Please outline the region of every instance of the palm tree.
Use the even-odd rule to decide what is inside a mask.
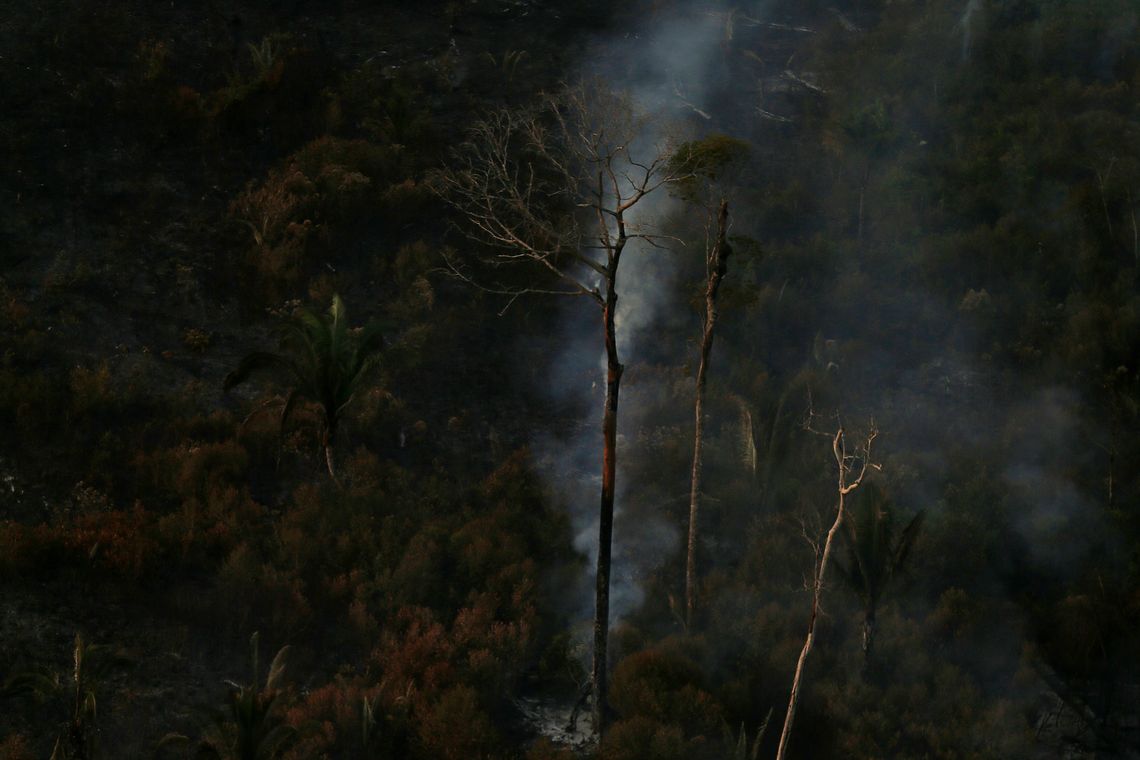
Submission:
[[[106,645],[93,645],[84,640],[81,634],[76,634],[72,652],[71,665],[65,675],[48,669],[39,669],[15,674],[6,680],[0,690],[0,698],[31,696],[40,702],[67,702],[69,718],[55,742],[51,760],[87,760],[97,754],[95,744],[97,707],[96,690],[115,667],[127,664],[127,659]]]
[[[863,604],[864,617],[862,646],[865,660],[869,660],[873,640],[877,607],[884,592],[904,566],[917,537],[924,517],[924,512],[919,511],[901,531],[896,532],[889,497],[874,483],[869,483],[856,500],[846,525],[847,561],[837,561],[838,571],[845,581],[859,596]]]
[[[254,632],[250,638],[251,660],[251,680],[244,684],[226,680],[230,689],[227,699],[227,710],[217,716],[216,724],[209,729],[196,745],[191,745],[189,738],[181,734],[168,734],[157,743],[154,754],[156,758],[172,753],[192,751],[195,760],[278,760],[297,739],[297,729],[285,722],[278,707],[284,683],[285,660],[289,650],[288,646],[282,647],[272,661],[263,686],[259,686],[259,632]]]
[[[280,756],[286,747],[295,738],[296,730],[278,718],[274,709],[281,693],[286,657],[289,647],[282,647],[272,661],[263,688],[259,688],[258,632],[251,636],[252,679],[248,684],[228,683],[231,688],[228,699],[230,716],[229,730],[207,740],[198,754],[204,757],[232,758],[236,760],[270,760]]]
[[[349,329],[345,305],[338,295],[334,295],[328,313],[320,314],[307,309],[299,309],[281,324],[279,345],[280,353],[254,352],[243,358],[236,369],[226,376],[223,387],[227,391],[248,379],[255,371],[274,370],[287,376],[291,387],[282,405],[280,423],[283,429],[298,400],[307,399],[319,405],[321,412],[320,439],[330,477],[338,484],[332,450],[338,425],[344,411],[364,384],[372,369],[378,365],[383,339],[378,326],[373,324],[354,330]]]

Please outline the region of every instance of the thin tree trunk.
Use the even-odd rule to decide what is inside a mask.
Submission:
[[[784,760],[799,698],[805,663],[814,643],[815,628],[819,612],[823,580],[829,560],[834,537],[837,533],[844,515],[843,497],[841,496],[835,519],[827,535],[822,554],[815,571],[811,609],[805,640],[797,661],[784,724],[778,748],[777,760]]]
[[[1115,447],[1109,453],[1109,458],[1107,484],[1107,490],[1108,506],[1109,510],[1113,510],[1115,506],[1114,479],[1115,457]]]
[[[707,259],[707,286],[705,296],[706,313],[700,352],[700,361],[696,381],[694,448],[691,477],[685,584],[686,613],[685,626],[691,629],[695,600],[695,591],[697,528],[701,485],[703,442],[703,407],[710,356],[714,338],[714,330],[717,317],[716,296],[727,268],[727,259],[731,252],[726,240],[728,205],[727,200],[722,200],[718,211],[716,237]]]
[[[787,748],[798,702],[805,663],[814,643],[815,628],[819,613],[824,580],[835,539],[845,517],[845,497],[862,483],[870,454],[870,443],[875,435],[873,429],[869,436],[860,473],[852,482],[846,482],[850,469],[850,459],[846,453],[843,428],[839,428],[832,438],[833,452],[838,468],[838,502],[834,521],[827,534],[822,552],[818,557],[812,587],[812,601],[807,631],[802,649],[797,662],[776,760],[785,760]]]
[[[769,433],[767,446],[764,456],[764,466],[761,476],[760,495],[760,508],[762,512],[766,511],[771,500],[771,489],[770,485],[774,463],[774,454],[779,425],[789,390],[785,390],[780,397],[774,414]]]
[[[1135,208],[1133,205],[1131,192],[1129,190],[1128,197],[1128,201],[1129,205],[1133,236],[1133,245],[1134,261],[1136,266],[1140,268],[1140,228],[1138,228]]]
[[[1117,447],[1119,414],[1117,402],[1113,390],[1112,409],[1112,419],[1109,433],[1107,487],[1107,506],[1110,511],[1115,510],[1115,480],[1114,475],[1117,456]]]
[[[592,666],[593,699],[592,712],[593,725],[599,737],[603,735],[606,725],[607,685],[607,660],[612,537],[616,474],[616,436],[619,389],[623,368],[619,360],[616,337],[615,314],[617,303],[615,278],[620,247],[612,258],[607,281],[607,294],[603,312],[607,361],[606,393],[603,420],[603,464],[596,580],[596,605],[594,627],[594,656]]]
[[[326,441],[323,446],[325,456],[325,460],[328,472],[334,484],[339,488],[341,485],[336,473],[334,461],[333,448],[331,441]]]
[[[1096,170],[1103,213],[1106,221],[1106,226],[1110,240],[1114,237],[1114,229],[1107,203],[1107,185],[1112,173],[1116,159],[1114,157],[1109,163],[1106,171],[1102,174],[1099,169]]]
[[[870,654],[873,646],[875,633],[876,613],[874,607],[866,609],[863,625],[862,649],[864,657],[864,664],[870,661]]]

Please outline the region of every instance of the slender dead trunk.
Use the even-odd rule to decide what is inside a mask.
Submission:
[[[843,428],[839,428],[832,438],[833,453],[838,469],[838,481],[837,485],[838,501],[834,520],[826,536],[822,551],[817,556],[812,587],[812,599],[807,631],[804,643],[797,661],[784,723],[778,747],[777,760],[785,760],[788,745],[800,693],[805,663],[814,643],[815,629],[819,614],[824,581],[835,539],[845,517],[845,497],[860,485],[866,472],[871,444],[875,436],[873,429],[869,436],[863,456],[862,468],[856,478],[848,483],[847,478],[851,471],[852,458],[846,452]]]
[[[1138,228],[1135,208],[1133,204],[1131,192],[1129,190],[1128,199],[1133,236],[1133,243],[1134,263],[1140,269],[1140,228]]]
[[[1107,490],[1107,506],[1110,511],[1115,510],[1115,470],[1117,455],[1117,445],[1119,426],[1119,411],[1114,390],[1112,404],[1112,419],[1109,434],[1108,459],[1108,466],[1106,482]]]
[[[1108,452],[1108,465],[1106,482],[1107,492],[1107,506],[1110,511],[1115,508],[1115,490],[1114,475],[1116,455],[1115,443],[1110,441],[1110,446]]]
[[[836,517],[827,535],[822,554],[815,571],[815,576],[812,592],[812,602],[807,631],[804,643],[797,661],[784,724],[778,748],[777,760],[784,760],[798,702],[805,663],[814,643],[815,628],[819,613],[823,580],[829,560],[834,537],[837,533],[844,515],[844,501],[841,495]]]
[[[692,464],[685,583],[686,614],[685,625],[691,629],[695,600],[695,558],[697,539],[697,525],[701,485],[703,442],[703,407],[709,361],[714,338],[714,329],[717,318],[716,297],[727,268],[727,259],[731,252],[726,239],[728,212],[728,202],[722,199],[719,207],[715,240],[707,258],[707,285],[705,295],[705,319],[700,350],[700,359],[696,381],[694,451]]]
[[[620,251],[619,247],[612,255],[606,284],[607,290],[603,311],[607,365],[605,404],[603,418],[603,463],[596,579],[596,605],[594,627],[594,654],[592,666],[593,699],[592,710],[593,725],[599,737],[603,735],[606,725],[607,685],[607,660],[612,539],[616,475],[616,437],[619,390],[623,367],[619,360],[616,336],[615,317],[617,302],[615,279]]]
[[[869,607],[865,612],[863,626],[862,649],[864,657],[864,664],[869,663],[871,650],[873,646],[875,633],[876,613],[874,607]]]
[[[326,467],[332,481],[337,488],[342,487],[336,474],[333,450],[333,438],[335,434],[335,425],[331,423],[323,436],[322,447],[324,452]]]
[[[327,469],[330,476],[334,483],[339,486],[339,482],[335,470],[333,453],[331,444],[326,443],[324,446],[324,450]]]
[[[869,186],[872,169],[872,165],[869,161],[862,167],[861,176],[859,181],[858,204],[857,235],[857,250],[863,250],[865,223],[866,192]]]
[[[789,390],[785,390],[780,397],[775,410],[768,437],[767,447],[764,454],[764,467],[761,475],[760,494],[760,505],[761,511],[766,511],[771,499],[771,490],[770,486],[775,458],[774,454],[778,431],[778,427],[782,417]]]
[[[1109,163],[1107,169],[1103,174],[1098,168],[1096,171],[1102,208],[1106,223],[1106,226],[1110,240],[1114,237],[1114,227],[1107,203],[1107,186],[1113,170],[1116,160],[1115,156]]]

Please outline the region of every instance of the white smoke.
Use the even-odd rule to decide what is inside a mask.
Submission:
[[[966,7],[959,21],[958,25],[962,31],[962,60],[967,61],[969,57],[972,39],[972,24],[973,18],[980,8],[980,0],[968,0]]]
[[[636,107],[650,114],[649,129],[631,149],[651,154],[669,143],[679,117],[708,119],[707,95],[714,78],[731,15],[706,6],[683,6],[648,20],[642,28],[626,30],[590,45],[578,75],[583,79],[604,81],[616,92],[628,94]],[[568,431],[532,443],[539,466],[572,520],[576,548],[589,558],[590,575],[573,596],[574,614],[584,621],[593,615],[593,572],[596,564],[602,454],[601,414],[605,388],[605,355],[600,312],[575,299],[566,309],[561,334],[553,337],[558,350],[551,362],[552,399],[582,410],[582,418]],[[611,584],[611,624],[616,624],[644,601],[643,581],[678,545],[681,530],[658,513],[639,509],[634,517],[629,510],[631,496],[640,485],[630,481],[628,461],[639,432],[648,424],[648,399],[660,395],[646,385],[660,381],[631,378],[627,372],[619,402],[617,481]],[[618,301],[615,317],[619,355],[627,368],[652,360],[655,334],[671,321],[687,319],[685,306],[672,300],[681,246],[664,240],[665,250],[640,241],[633,241],[624,251],[617,278]],[[654,229],[680,205],[663,187],[633,207],[627,221],[641,230]]]
[[[1011,410],[1006,432],[1012,443],[1012,460],[1005,471],[1005,479],[1019,507],[1013,514],[1013,528],[1023,540],[1030,557],[1038,568],[1062,574],[1070,570],[1095,540],[1103,539],[1108,533],[1101,520],[1102,510],[1073,480],[1073,471],[1084,464],[1091,452],[1079,428],[1081,401],[1077,395],[1068,389],[1054,387],[1045,389]]]

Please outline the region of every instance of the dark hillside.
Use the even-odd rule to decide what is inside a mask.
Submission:
[[[534,0],[145,3],[138,1],[6,3],[0,22],[0,511],[0,759],[131,757],[661,759],[776,757],[829,529],[836,526],[784,756],[792,758],[1128,758],[1140,754],[1140,112],[1140,10],[1128,0],[941,0],[546,2]],[[607,307],[622,368],[610,457],[616,459],[604,737],[592,737],[588,700],[574,729],[570,714],[590,686],[600,494],[613,485],[603,468],[603,401],[617,386],[603,340]],[[729,203],[715,327],[702,394],[700,488],[692,486],[697,381],[719,201]],[[501,157],[503,199],[482,206],[458,195]],[[837,477],[855,479],[867,463],[837,522]],[[687,601],[689,516],[697,520]],[[638,195],[641,176],[669,178]],[[869,458],[855,450],[876,430]]]

